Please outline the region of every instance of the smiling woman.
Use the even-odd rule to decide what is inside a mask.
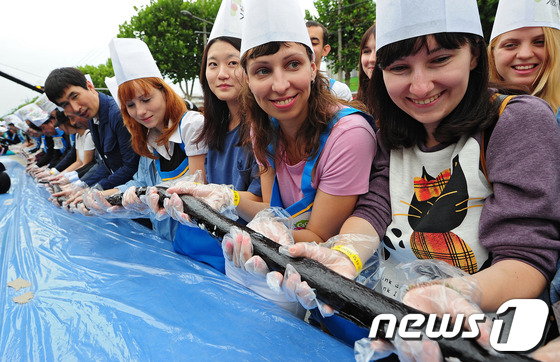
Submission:
[[[530,93],[547,101],[555,111],[560,109],[560,68],[556,59],[560,59],[560,8],[556,2],[538,2],[530,0],[512,0],[499,2],[488,50],[490,65],[490,80],[497,83],[503,83],[524,88]]]

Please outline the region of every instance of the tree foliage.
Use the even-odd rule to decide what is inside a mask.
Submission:
[[[84,73],[90,75],[93,83],[96,88],[107,88],[107,85],[105,83],[105,77],[113,77],[114,73],[112,64],[111,59],[108,59],[106,64],[102,64],[98,66],[88,65],[75,67]],[[111,94],[107,91],[103,92],[107,94]]]
[[[163,76],[168,78],[174,83],[178,84],[185,95],[191,97],[195,79],[199,73],[204,46],[202,32],[204,23],[194,18],[190,18],[185,15],[181,14],[181,10],[187,10],[196,16],[211,21],[215,18],[221,2],[220,0],[197,0],[193,1],[173,0],[151,0],[149,5],[139,9],[135,8],[138,13],[127,22],[119,26],[119,37],[135,37],[144,41],[148,46]],[[211,31],[211,25],[207,24],[207,32]]]
[[[330,62],[329,68],[335,72],[342,71],[345,80],[348,85],[350,78],[350,72],[358,67],[360,56],[359,49],[362,36],[365,32],[375,21],[375,3],[371,0],[317,0],[313,2],[319,16],[313,17],[306,9],[306,19],[318,21],[327,27],[329,31],[329,44],[331,47],[331,51],[327,58]],[[341,35],[341,42],[342,47],[339,46],[339,31]],[[339,50],[341,59],[339,61]]]
[[[498,0],[478,0],[478,7],[482,25],[484,35],[484,39],[488,42],[489,41],[496,13],[498,4]]]

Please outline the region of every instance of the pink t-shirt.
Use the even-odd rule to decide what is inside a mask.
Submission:
[[[334,126],[319,157],[312,181],[312,187],[331,195],[341,196],[358,195],[368,192],[370,171],[374,155],[377,148],[375,133],[365,118],[358,114],[353,114],[341,118]],[[300,189],[305,160],[293,165],[288,165],[284,163],[275,171],[284,207],[288,207],[303,198],[303,194]]]

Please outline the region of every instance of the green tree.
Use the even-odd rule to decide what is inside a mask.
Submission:
[[[371,0],[317,0],[313,2],[319,16],[313,17],[306,9],[306,19],[318,21],[327,27],[329,31],[329,43],[331,47],[331,51],[327,58],[330,61],[329,68],[335,72],[341,71],[344,77],[344,81],[349,84],[351,71],[357,68],[360,60],[359,48],[362,36],[365,32],[375,21],[375,3]]]
[[[498,0],[478,0],[478,7],[481,20],[482,27],[484,35],[484,39],[488,42],[489,41],[493,25],[498,4]]]
[[[112,64],[111,59],[108,59],[106,64],[102,64],[96,67],[92,65],[79,66],[75,67],[85,74],[90,74],[93,83],[96,88],[107,88],[105,81],[105,77],[113,77],[114,73]],[[103,92],[107,94],[111,94],[108,90]]]
[[[199,73],[204,46],[201,32],[203,28],[203,22],[194,18],[190,18],[182,14],[180,10],[186,10],[198,17],[211,20],[215,19],[221,0],[192,0],[183,2],[183,0],[151,0],[149,6],[134,9],[139,12],[128,21],[119,26],[119,37],[135,37],[144,41],[148,46],[163,76],[168,78],[174,83],[178,84],[184,95],[190,98],[193,90],[194,82]]]

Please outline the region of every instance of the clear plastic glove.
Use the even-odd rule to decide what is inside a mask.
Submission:
[[[454,316],[462,313],[465,318],[465,328],[467,319],[472,313],[483,313],[479,305],[481,298],[481,293],[478,283],[475,278],[456,268],[442,261],[436,260],[418,260],[398,267],[405,273],[406,279],[416,281],[401,289],[402,302],[410,306],[429,314],[437,314],[441,317],[444,313]],[[416,341],[404,341],[396,337],[393,347],[393,351],[398,354],[401,360],[415,361],[430,360],[443,360],[437,342],[428,340]],[[480,337],[476,340],[480,345],[492,354],[497,354],[489,342],[491,324],[488,317],[484,323],[479,323]],[[360,350],[355,349],[355,355],[364,354],[364,356],[355,359],[365,360],[367,354],[371,352],[366,349],[368,345],[375,349],[380,347],[380,343],[384,345],[383,350],[390,349],[390,343],[382,341],[375,341],[369,345],[365,340],[360,343]]]
[[[170,194],[187,195],[191,195],[199,199],[207,204],[212,208],[227,217],[233,220],[237,220],[238,217],[235,211],[236,204],[234,198],[236,193],[234,192],[233,187],[229,185],[211,184],[202,184],[190,181],[185,181],[183,182],[179,182],[173,186],[169,187],[166,191]],[[170,203],[168,201],[168,207],[177,207],[176,209],[178,217],[176,220],[180,221],[190,219],[187,215],[179,215],[184,214],[182,208],[182,202],[180,208],[177,201]]]
[[[107,214],[109,209],[114,206],[107,202],[102,191],[90,188],[83,193],[83,202],[86,208],[94,214],[99,216]]]
[[[429,339],[422,333],[421,340],[411,341],[404,341],[396,334],[393,343],[382,340],[372,340],[368,338],[364,338],[355,342],[354,346],[355,358],[356,362],[367,362],[380,359],[385,358],[394,353],[398,353],[399,360],[404,362],[425,361],[435,362],[443,360],[438,343]]]
[[[534,359],[545,362],[555,362],[560,360],[560,337],[559,337],[549,342],[544,346],[538,349],[529,356]]]
[[[60,174],[52,176],[46,180],[53,185],[57,185],[61,186],[64,185],[68,185],[70,182],[70,180],[62,174]]]
[[[169,217],[169,216],[164,207],[160,206],[159,201],[159,195],[156,187],[151,186],[146,189],[146,193],[140,197],[141,201],[146,204],[154,216],[155,219],[159,221],[163,220]]]
[[[224,236],[222,243],[222,248],[224,253],[224,257],[233,262],[235,266],[247,271],[253,274],[265,276],[269,272],[269,268],[261,257],[253,255],[253,247],[249,235],[237,228],[232,228],[229,233]],[[294,243],[291,231],[293,224],[293,220],[287,212],[280,208],[269,208],[259,212],[251,222],[246,226],[251,229],[265,236],[281,245],[291,245]]]
[[[136,194],[136,187],[131,185],[124,193],[122,199],[122,205],[125,209],[141,214],[146,214],[150,212],[150,208],[144,203],[140,199]]]
[[[193,227],[198,227],[192,220],[188,214],[184,213],[183,202],[177,193],[173,193],[170,198],[164,199],[164,208],[168,215],[175,220],[184,225],[189,225]]]
[[[62,203],[62,207],[66,209],[71,212],[77,212],[76,208],[79,203],[83,202],[83,195],[89,188],[85,183],[81,182],[80,183],[72,184],[68,185],[71,190],[70,194],[67,195],[67,200]],[[58,193],[51,195],[53,196],[58,195]]]
[[[360,234],[342,234],[330,238],[326,243],[319,245],[315,242],[307,243],[300,243],[287,247],[281,247],[279,251],[284,254],[293,257],[304,257],[314,259],[334,271],[349,279],[355,279],[364,266],[358,256],[358,249],[364,254],[372,255],[379,244],[379,238]],[[272,290],[279,294],[284,293],[289,300],[298,301],[305,309],[312,309],[317,307],[324,317],[334,315],[334,310],[317,299],[314,290],[305,281],[301,282],[301,277],[290,264],[283,275],[278,272],[272,272],[267,275],[267,283]],[[358,258],[353,260],[347,254],[354,255]],[[345,250],[346,254],[336,249]]]
[[[52,175],[49,168],[46,169],[41,171],[34,174],[34,178],[35,178],[37,182],[42,181],[46,181],[46,179]]]

